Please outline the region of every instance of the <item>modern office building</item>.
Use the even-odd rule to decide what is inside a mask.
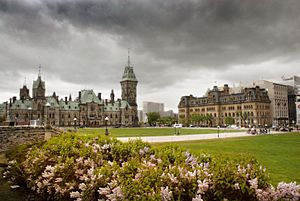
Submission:
[[[297,112],[298,108],[297,107],[297,103],[300,98],[300,77],[296,76],[291,76],[293,77],[287,77],[289,78],[282,77],[282,83],[286,85],[288,85],[288,101],[289,119],[289,123],[290,125],[294,125],[295,123],[300,121],[299,118],[297,120]]]
[[[143,103],[143,120],[146,121],[147,121],[147,113],[156,112],[160,114],[162,117],[162,115],[164,112],[164,103],[153,102],[145,101]]]
[[[258,80],[260,81],[255,81],[255,85],[265,89],[268,90],[268,94],[271,102],[271,113],[273,124],[273,126],[285,126],[289,124],[289,106],[288,108],[289,102],[288,97],[289,91],[289,87],[286,85],[264,80]]]

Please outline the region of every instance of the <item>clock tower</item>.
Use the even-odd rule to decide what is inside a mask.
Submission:
[[[133,125],[136,126],[138,125],[137,104],[137,88],[138,80],[137,80],[133,70],[133,68],[130,63],[130,59],[129,50],[128,52],[128,63],[125,67],[121,82],[120,81],[121,85],[122,92],[121,96],[122,100],[124,100],[128,102],[132,109],[134,114],[133,114],[132,118]]]

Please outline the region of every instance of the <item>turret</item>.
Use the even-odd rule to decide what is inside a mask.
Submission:
[[[138,81],[136,78],[133,68],[130,63],[130,55],[128,50],[128,63],[125,67],[121,82],[120,81],[121,85],[122,92],[121,96],[122,100],[123,100],[127,101],[133,110],[134,114],[133,120],[133,124],[136,126],[138,125],[137,106],[137,87]]]
[[[20,100],[23,100],[30,99],[29,90],[26,85],[22,85],[24,86],[20,89]]]
[[[114,105],[115,100],[113,99],[115,98],[114,91],[112,89],[110,96],[112,105],[113,103]]]
[[[46,82],[42,81],[41,76],[41,66],[39,66],[39,72],[37,80],[33,81],[33,88],[32,93],[33,93],[32,95],[34,99],[45,99],[45,83]]]
[[[130,106],[137,107],[137,103],[136,99],[137,95],[137,85],[138,81],[133,70],[133,68],[130,63],[130,57],[128,53],[128,63],[125,67],[121,82],[122,94],[121,93],[122,100],[126,100],[129,104]]]

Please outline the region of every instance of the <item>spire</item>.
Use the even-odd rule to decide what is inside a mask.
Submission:
[[[130,48],[128,48],[128,66],[130,66]]]
[[[28,85],[26,83],[26,77],[24,77],[24,81],[23,86],[24,86]]]
[[[130,50],[128,47],[128,64],[129,65],[125,66],[124,72],[122,77],[122,81],[130,80],[131,81],[137,81],[136,77],[134,73],[133,67],[130,64]]]
[[[111,98],[111,103],[114,104],[115,100],[114,99],[115,97],[113,89],[112,88],[110,96]]]
[[[41,64],[39,64],[38,71],[38,76],[41,77]]]

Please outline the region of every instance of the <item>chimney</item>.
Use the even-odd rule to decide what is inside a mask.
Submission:
[[[80,101],[81,97],[81,91],[79,91],[79,97],[78,95]]]
[[[98,97],[101,102],[101,93],[98,93]]]
[[[12,99],[10,98],[9,105],[11,108],[12,104]]]
[[[229,94],[229,89],[228,84],[224,84],[224,92],[225,94]]]
[[[65,98],[65,104],[69,103],[68,102],[68,98],[66,96]]]
[[[14,104],[16,100],[16,96],[14,96],[13,98],[13,102]]]

